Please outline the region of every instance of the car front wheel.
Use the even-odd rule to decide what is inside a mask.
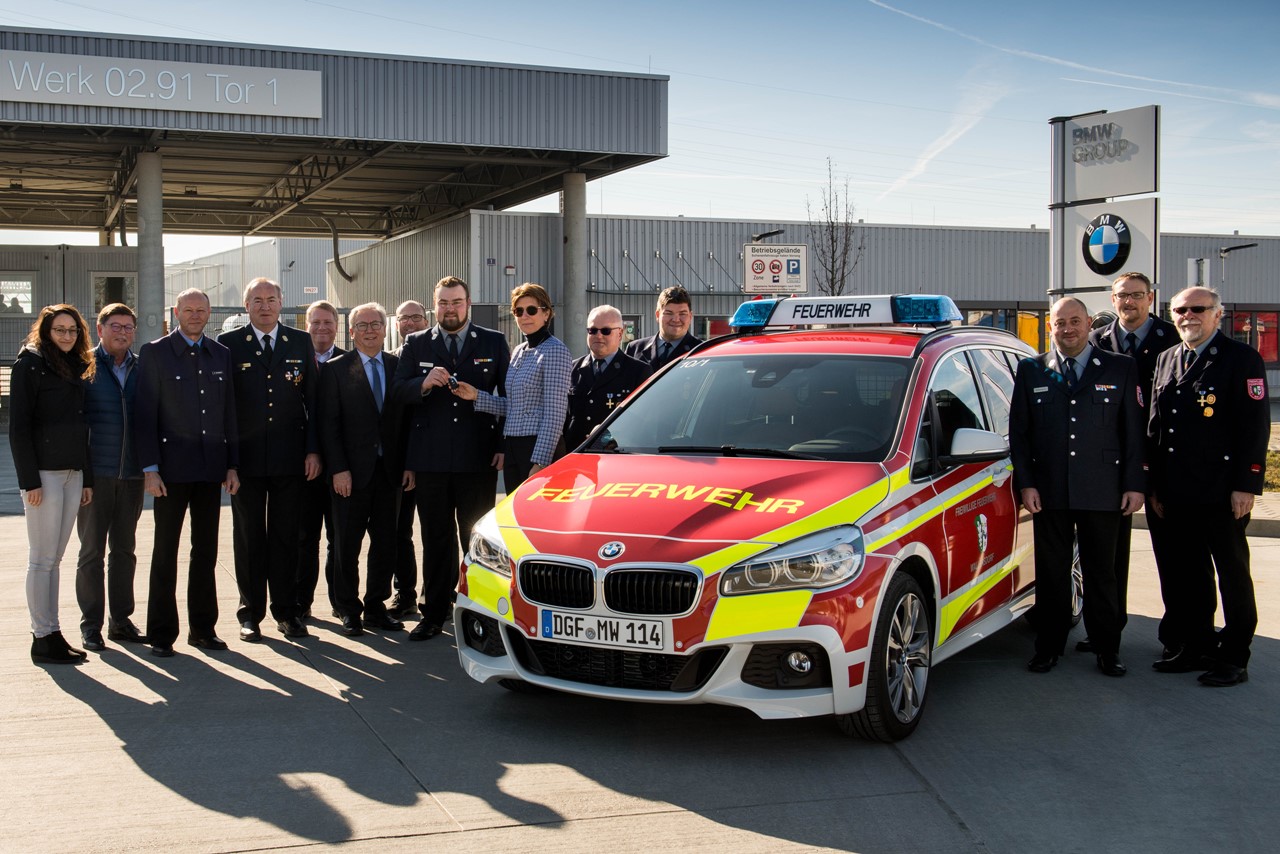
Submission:
[[[929,611],[918,583],[908,575],[900,573],[893,578],[882,601],[869,663],[866,705],[860,712],[837,716],[837,723],[845,734],[886,742],[897,741],[910,735],[918,724],[923,712],[931,663],[932,635]]]

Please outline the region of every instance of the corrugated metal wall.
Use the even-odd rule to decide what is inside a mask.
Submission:
[[[742,246],[755,234],[783,227],[785,233],[769,240],[775,243],[810,243],[808,223],[588,216],[590,305],[609,303],[641,321],[638,335],[653,335],[656,292],[677,283],[693,294],[695,314],[702,320],[728,317],[741,302]],[[862,224],[866,251],[852,278],[848,293],[931,292],[946,293],[961,302],[1009,306],[1047,304],[1049,239],[1048,231]],[[474,302],[505,304],[511,287],[528,280],[547,284],[558,296],[563,267],[561,221],[558,215],[472,211],[469,229],[456,223],[378,245],[356,254],[367,278],[348,287],[349,298],[359,301],[366,285],[377,291],[382,275],[403,276],[403,269],[468,255]],[[1246,305],[1280,306],[1280,238],[1210,235],[1164,235],[1161,239],[1162,299],[1185,285],[1186,258],[1209,257],[1214,285],[1219,284],[1219,247],[1257,241],[1260,246],[1233,253],[1228,263],[1225,302]],[[507,264],[516,268],[513,277],[503,274]],[[448,266],[434,263],[433,272]]]
[[[193,286],[209,294],[214,305],[238,305],[242,303],[243,286],[254,277],[266,276],[282,284],[286,306],[307,305],[327,295],[327,265],[333,254],[333,245],[330,239],[278,238],[245,245],[243,270],[239,248],[172,264],[165,267],[166,301],[172,305],[177,294]],[[339,247],[341,253],[354,251],[369,245],[371,240],[340,240]],[[317,288],[316,294],[306,293],[308,287]]]
[[[350,307],[368,301],[380,302],[391,313],[404,300],[415,299],[430,307],[435,283],[444,276],[457,275],[466,279],[469,274],[471,220],[465,217],[405,237],[380,243],[342,256],[342,266],[354,279],[349,283],[338,274],[332,261],[326,265],[329,297],[336,305]]]
[[[316,119],[0,102],[0,120],[136,128],[189,128],[220,132],[494,146],[665,155],[667,147],[667,76],[483,64],[458,61],[377,56],[116,35],[8,30],[0,32],[0,49],[140,59],[319,71],[323,73],[323,118]]]

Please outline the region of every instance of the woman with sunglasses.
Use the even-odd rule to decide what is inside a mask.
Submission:
[[[12,368],[9,438],[19,484],[22,491],[29,544],[26,590],[33,640],[31,656],[34,663],[78,663],[87,657],[85,652],[71,647],[61,634],[58,616],[59,567],[80,507],[91,502],[93,474],[89,464],[88,427],[84,417],[85,383],[93,379],[96,363],[91,353],[87,325],[73,305],[59,304],[41,309]]]
[[[458,382],[452,393],[466,400],[473,400],[478,411],[504,417],[504,454],[503,475],[505,491],[509,494],[526,479],[565,453],[561,437],[565,420],[572,362],[571,354],[565,344],[550,334],[548,323],[554,315],[549,295],[541,285],[526,282],[512,290],[511,311],[525,340],[513,350],[506,379],[506,398],[478,390],[464,382]]]

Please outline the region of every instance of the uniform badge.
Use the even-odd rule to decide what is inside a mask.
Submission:
[[[1140,407],[1145,407],[1145,405],[1141,383],[1135,386],[1137,402]]]
[[[1246,381],[1248,394],[1251,399],[1258,400],[1263,400],[1265,395],[1265,384],[1264,379],[1249,379]]]

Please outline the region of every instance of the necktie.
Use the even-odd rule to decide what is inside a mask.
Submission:
[[[601,359],[596,359],[594,362],[594,373],[596,377],[599,377],[603,372],[605,365],[605,360]]]
[[[663,364],[670,358],[673,347],[672,343],[664,340],[659,357],[659,363]]]
[[[263,353],[269,362],[272,358],[273,352],[270,333],[263,336]]]
[[[1125,353],[1132,355],[1136,352],[1137,346],[1137,342],[1136,333],[1130,332],[1125,335]]]
[[[369,360],[370,383],[377,408],[380,413],[383,407],[384,399],[379,359],[375,358]]]
[[[452,332],[448,337],[449,339],[448,348],[451,361],[455,363],[457,362],[459,353],[458,344],[458,336]]]
[[[1065,359],[1065,376],[1067,380],[1068,387],[1073,389],[1077,383],[1076,362],[1073,357]]]
[[[1195,352],[1193,349],[1185,348],[1182,355],[1182,366],[1184,375],[1189,370],[1195,358]]]

